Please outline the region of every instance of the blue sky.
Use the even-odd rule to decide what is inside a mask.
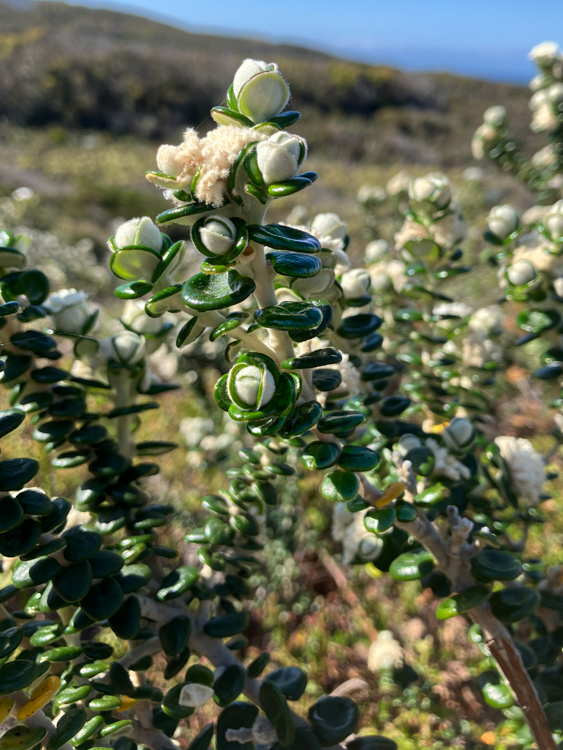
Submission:
[[[113,8],[154,18],[195,31],[204,31],[302,44],[354,59],[386,63],[413,70],[441,70],[510,81],[526,81],[532,76],[532,67],[525,57],[532,46],[544,40],[563,42],[563,2],[559,0],[280,0],[209,0],[205,2],[190,0],[83,0],[79,1],[74,3]]]

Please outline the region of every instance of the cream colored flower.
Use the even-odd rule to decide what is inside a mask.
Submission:
[[[371,645],[368,654],[368,669],[375,673],[382,671],[389,671],[402,665],[404,657],[404,652],[399,642],[395,640],[391,631],[383,630],[378,633],[378,637]]]
[[[535,505],[539,502],[543,489],[543,485],[546,481],[545,466],[542,455],[534,449],[529,440],[507,436],[500,436],[495,439],[495,444],[499,447],[501,455],[506,462],[510,471],[512,488],[529,506]]]
[[[470,470],[462,463],[449,453],[448,449],[439,445],[437,441],[432,438],[428,438],[425,442],[427,448],[431,450],[434,455],[435,461],[435,465],[432,474],[433,477],[445,477],[454,481],[458,481],[461,479],[468,479],[472,476]]]
[[[149,180],[165,188],[190,188],[194,176],[201,168],[195,192],[195,199],[217,207],[223,205],[225,198],[226,181],[231,167],[242,148],[252,141],[263,141],[267,139],[267,135],[251,128],[223,125],[219,125],[200,140],[194,129],[188,129],[184,134],[184,139],[180,146],[162,145],[157,152],[157,163],[159,170],[174,178],[173,182],[167,178],[149,174]]]

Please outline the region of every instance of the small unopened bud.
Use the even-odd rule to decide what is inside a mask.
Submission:
[[[115,243],[117,248],[127,247],[133,245],[139,245],[160,252],[163,240],[159,229],[149,217],[144,217],[131,219],[120,226],[115,235]]]
[[[236,395],[241,402],[249,409],[259,409],[269,403],[275,393],[276,387],[275,381],[273,376],[267,368],[262,369],[253,365],[249,365],[236,372],[232,386]]]
[[[387,241],[382,239],[369,242],[365,249],[364,256],[366,263],[377,263],[383,259],[389,252],[389,245]]]
[[[210,218],[206,221],[200,229],[200,236],[203,243],[208,250],[215,255],[224,255],[232,249],[236,241],[237,231],[235,225],[230,219],[218,216]]]
[[[297,136],[291,135],[283,130],[272,135],[268,140],[260,142],[256,148],[257,163],[266,185],[282,182],[293,177],[307,156],[307,146],[305,141]]]
[[[336,213],[325,213],[323,214],[317,214],[311,222],[311,230],[318,236],[341,240],[345,238],[347,231],[347,226]]]
[[[460,450],[469,446],[472,442],[475,436],[475,432],[472,424],[468,419],[460,417],[455,417],[444,430],[442,434],[446,446],[451,450]]]
[[[44,305],[49,309],[55,330],[62,332],[75,334],[79,335],[83,333],[91,316],[87,303],[87,293],[73,289],[63,289],[56,293],[50,295]]]
[[[483,119],[485,123],[494,127],[497,128],[501,127],[505,122],[507,113],[505,107],[501,105],[497,105],[489,108],[484,112]]]
[[[383,546],[383,540],[377,536],[369,534],[371,535],[366,536],[361,539],[358,546],[358,554],[363,560],[372,561],[378,558],[381,553]]]
[[[490,232],[501,241],[505,240],[518,229],[520,221],[518,213],[512,206],[509,205],[495,206],[491,211],[487,219],[487,227]]]
[[[358,299],[366,295],[370,287],[371,281],[369,274],[365,269],[358,268],[345,272],[340,279],[340,284],[342,288],[345,299]]]
[[[563,199],[554,204],[549,210],[544,219],[544,225],[550,236],[555,241],[563,238]]]
[[[409,188],[409,196],[412,200],[429,203],[439,210],[447,207],[451,200],[451,189],[449,181],[447,177],[441,173],[432,173],[425,176],[416,178],[413,180]]]
[[[537,273],[535,267],[528,261],[522,260],[516,262],[510,266],[508,268],[506,272],[508,280],[513,286],[522,286],[532,281],[536,277]]]
[[[402,456],[406,456],[406,455],[411,449],[420,447],[422,444],[421,440],[414,434],[404,434],[399,440],[397,446],[397,450]]]
[[[124,331],[115,335],[110,339],[114,357],[118,362],[124,365],[132,366],[139,363],[145,357],[145,341],[144,337],[130,331]]]
[[[241,65],[234,76],[233,91],[239,111],[244,115],[256,123],[266,122],[280,113],[288,103],[290,93],[288,84],[275,63],[246,59]]]

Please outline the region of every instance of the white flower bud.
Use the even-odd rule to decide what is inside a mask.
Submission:
[[[186,707],[193,707],[195,708],[203,706],[213,696],[214,692],[212,687],[196,683],[186,684],[181,690],[178,701],[179,705]]]
[[[258,166],[267,185],[278,183],[294,177],[297,171],[307,156],[307,146],[305,141],[297,136],[292,135],[284,131],[280,131],[271,136],[268,140],[260,142],[256,148]]]
[[[80,335],[82,334],[91,316],[87,303],[87,294],[83,291],[78,291],[75,289],[63,289],[56,293],[51,294],[44,304],[50,311],[54,329],[58,331]]]
[[[325,213],[323,214],[317,214],[312,221],[310,227],[312,232],[319,237],[324,237],[341,240],[346,236],[347,230],[347,226],[336,213]]]
[[[558,297],[563,298],[563,278],[558,278],[553,281],[553,286]]]
[[[345,272],[340,279],[340,284],[342,288],[345,299],[357,299],[363,297],[368,291],[370,287],[371,281],[369,274],[365,269],[358,268]]]
[[[151,249],[160,252],[163,240],[162,236],[158,228],[148,216],[131,219],[120,226],[115,235],[115,244],[117,248],[127,247],[133,245],[140,245]]]
[[[508,205],[496,206],[491,210],[487,219],[487,227],[490,232],[501,241],[505,240],[517,230],[520,222],[518,212],[512,206]]]
[[[558,44],[555,42],[543,42],[533,47],[528,56],[528,58],[540,67],[545,67],[554,63],[558,57]]]
[[[420,447],[422,444],[421,440],[414,434],[404,434],[399,440],[397,446],[397,450],[402,456],[406,456],[406,455],[411,449]]]
[[[364,256],[366,263],[376,263],[382,260],[389,251],[389,245],[387,241],[382,239],[369,242],[365,249]]]
[[[248,366],[237,371],[234,380],[233,386],[236,394],[240,400],[250,408],[255,408],[259,409],[266,405],[272,398],[276,390],[276,386],[274,378],[271,372],[265,368],[263,370],[256,366],[252,365]]]
[[[411,183],[413,178],[410,174],[403,170],[402,170],[388,180],[386,187],[387,194],[391,196],[396,196],[408,192]]]
[[[357,200],[361,205],[378,204],[383,202],[388,195],[383,187],[379,186],[362,185],[359,189],[357,196]]]
[[[426,176],[415,178],[410,185],[409,190],[409,197],[413,200],[427,202],[432,204],[438,209],[443,209],[451,202],[451,189],[448,178],[441,173],[431,173]]]
[[[224,255],[232,249],[235,243],[237,234],[236,226],[230,219],[219,216],[207,219],[199,231],[203,245],[214,255]]]
[[[472,140],[471,147],[473,157],[478,160],[484,158],[485,152],[485,145],[494,143],[498,137],[497,129],[486,123],[482,123],[476,130]]]
[[[280,113],[288,103],[290,93],[288,84],[275,63],[246,59],[241,65],[235,74],[233,84],[233,91],[240,112],[256,123],[266,122]]]
[[[497,105],[488,108],[484,113],[483,118],[484,122],[489,125],[493,127],[498,128],[504,124],[506,117],[507,112],[505,107],[501,105]]]
[[[383,545],[383,540],[375,535],[371,534],[363,537],[358,544],[358,554],[363,560],[372,561],[378,558],[381,553]]]
[[[563,238],[563,199],[554,204],[549,210],[544,219],[544,225],[553,240],[558,240]]]
[[[307,298],[311,298],[319,295],[323,295],[334,283],[334,273],[332,269],[324,268],[313,277],[305,278],[298,278],[293,281],[291,287],[296,292]]]
[[[516,262],[510,266],[508,268],[506,272],[509,282],[514,286],[522,286],[532,281],[536,277],[537,273],[535,267],[528,261],[522,260]]]
[[[128,300],[125,305],[123,313],[121,317],[122,321],[129,327],[133,329],[135,333],[142,335],[154,335],[159,333],[163,327],[163,322],[162,318],[156,318],[150,317],[146,314],[144,302],[139,300]]]
[[[473,440],[475,435],[474,429],[470,421],[466,418],[456,417],[444,428],[443,434],[443,438],[446,445],[450,450],[460,450],[469,446]]]
[[[115,359],[122,364],[132,366],[139,363],[145,357],[145,338],[131,331],[123,331],[113,336],[109,339],[101,342],[101,347],[107,340],[110,344],[108,360],[110,358]]]
[[[563,102],[563,83],[553,83],[546,91],[547,96],[547,100],[553,105],[558,106]]]
[[[372,287],[375,293],[381,293],[389,290],[392,288],[393,284],[392,280],[389,275],[383,272],[376,273],[372,273],[371,276]]]

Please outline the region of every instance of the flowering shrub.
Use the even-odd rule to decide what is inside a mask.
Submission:
[[[28,418],[50,468],[81,471],[73,502],[29,485],[40,472],[40,462],[28,457],[0,460],[0,549],[10,581],[1,589],[0,676],[0,750],[112,747],[121,750],[177,748],[177,726],[212,701],[223,710],[190,740],[190,749],[251,750],[254,744],[298,750],[344,745],[349,750],[379,750],[396,747],[391,739],[361,732],[358,706],[339,690],[311,702],[306,719],[290,705],[317,690],[298,666],[270,670],[268,651],[249,662],[245,655],[252,574],[262,567],[266,525],[279,513],[280,498],[310,481],[334,508],[332,529],[346,565],[365,565],[401,581],[418,581],[441,599],[436,612],[439,621],[462,615],[483,656],[480,684],[485,702],[528,724],[523,743],[553,749],[563,736],[561,665],[563,595],[559,571],[527,556],[526,539],[544,520],[546,460],[526,439],[494,434],[494,381],[511,362],[515,348],[542,339],[536,378],[545,382],[563,375],[559,333],[563,267],[558,264],[563,226],[561,201],[522,216],[509,205],[493,207],[487,223],[485,260],[498,270],[497,304],[476,305],[448,295],[449,287],[472,272],[460,248],[468,231],[449,178],[436,172],[413,179],[402,173],[382,190],[362,190],[359,201],[367,213],[389,198],[404,220],[393,238],[371,240],[365,251],[365,268],[352,268],[346,225],[336,213],[317,214],[310,222],[267,223],[270,203],[308,188],[318,177],[304,168],[308,144],[289,131],[300,115],[288,110],[289,86],[276,64],[246,59],[236,73],[224,104],[210,111],[216,127],[203,137],[188,129],[180,146],[161,145],[156,158],[158,169],[146,175],[173,205],[155,218],[141,217],[124,222],[109,241],[109,268],[120,282],[114,294],[124,303],[120,329],[96,338],[96,317],[82,292],[71,289],[52,293],[45,273],[26,267],[25,240],[4,230],[0,242],[2,382],[11,392],[11,407],[0,414],[0,433],[6,436]],[[206,464],[227,463],[224,488],[201,498],[205,519],[178,550],[169,526],[175,507],[151,493],[148,478],[160,472],[156,458],[178,447],[170,435],[135,438],[144,414],[158,408],[158,395],[177,387],[158,376],[154,356],[173,328],[177,348],[184,352],[206,338],[222,348],[221,374],[213,391],[219,414],[183,421],[181,439]],[[505,111],[493,106],[475,138],[475,153],[496,160],[538,192],[538,200],[557,197],[559,160],[538,172],[509,144]],[[545,45],[533,53],[541,70],[542,114],[534,118],[553,134],[553,150],[560,144],[560,54]],[[403,664],[404,650],[389,631],[382,631],[369,649],[368,668],[386,675]],[[186,271],[188,229],[177,240],[161,230],[177,224],[188,228],[201,270],[191,275]],[[563,439],[557,412],[552,433],[555,450]],[[215,434],[222,419],[234,426]]]

